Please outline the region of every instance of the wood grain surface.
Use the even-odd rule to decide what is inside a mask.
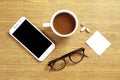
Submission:
[[[0,0],[0,80],[119,80],[120,78],[120,24],[120,0],[17,0]],[[56,44],[56,48],[55,49],[43,62],[39,62],[26,50],[16,41],[11,37],[8,33],[9,30],[18,19],[23,16],[27,18],[43,32]],[[79,25],[77,31],[71,36],[67,38],[61,38],[55,35],[50,28],[43,28],[42,24],[45,22],[49,22],[51,17],[56,10],[60,10],[63,9],[68,9],[74,12],[77,16],[79,23]],[[74,65],[70,65],[68,61],[68,63],[64,70],[54,72],[50,72],[47,63],[51,60],[61,56],[75,49],[80,48],[80,47],[84,47],[86,49],[85,52],[89,57],[90,58],[85,58],[81,63]],[[99,56],[90,48],[85,44],[85,42],[97,29],[102,34],[111,42],[111,46],[100,56]],[[80,25],[83,21],[84,22],[86,27],[90,28],[91,32],[90,33],[82,32],[81,34],[80,29],[81,29]]]

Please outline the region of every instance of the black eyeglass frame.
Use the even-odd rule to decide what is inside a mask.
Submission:
[[[68,57],[69,57],[70,61],[74,63],[75,64],[76,64],[82,61],[84,57],[89,57],[87,56],[86,56],[84,52],[85,50],[85,48],[79,48],[79,49],[72,51],[60,57],[55,59],[48,62],[48,66],[52,67],[51,68],[50,70],[59,70],[63,69],[66,65],[66,61],[65,58]],[[79,61],[75,62],[71,59],[71,57],[74,53],[75,55],[77,51],[83,51],[83,53],[79,53],[82,57]],[[54,69],[53,67],[56,62],[60,60],[63,60],[65,64],[61,69]]]

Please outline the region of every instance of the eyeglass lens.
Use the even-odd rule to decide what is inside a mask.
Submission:
[[[53,69],[56,70],[60,70],[64,68],[66,64],[66,61],[63,59],[56,61],[53,66]]]
[[[81,61],[83,57],[83,55],[79,53],[74,53],[76,54],[71,54],[73,55],[69,56],[69,58],[73,63],[77,63]]]

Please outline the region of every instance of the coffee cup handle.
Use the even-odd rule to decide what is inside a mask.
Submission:
[[[50,23],[43,23],[43,27],[51,27]]]

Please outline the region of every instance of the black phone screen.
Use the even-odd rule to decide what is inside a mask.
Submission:
[[[20,27],[13,33],[13,37],[14,36],[27,48],[38,58],[41,56],[52,43],[45,37],[42,35],[44,34],[42,34],[34,27],[33,26],[33,25],[26,20],[20,25]]]

